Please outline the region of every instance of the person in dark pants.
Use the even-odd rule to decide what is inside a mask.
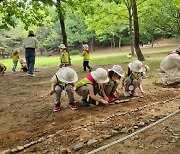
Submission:
[[[35,37],[35,35],[33,31],[31,30],[30,30],[28,35],[29,36],[25,38],[23,44],[23,46],[25,50],[25,56],[28,69],[28,75],[32,77],[36,76],[34,74],[35,56],[35,49],[39,48],[38,47],[38,41]]]
[[[83,55],[82,53],[83,59],[83,68],[85,72],[87,67],[88,68],[90,73],[92,68],[89,66],[89,55],[90,51],[88,50],[88,46],[89,45],[85,44],[83,46]]]

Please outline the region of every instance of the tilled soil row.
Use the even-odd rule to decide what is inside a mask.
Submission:
[[[166,114],[162,113],[158,115],[155,110],[161,110],[156,108],[158,106],[164,106],[169,103],[179,99],[180,95],[160,102],[156,102],[142,106],[126,112],[122,112],[120,111],[113,114],[105,118],[100,119],[81,125],[77,127],[71,127],[66,130],[60,130],[50,135],[42,137],[35,141],[33,141],[23,146],[18,146],[15,148],[6,150],[1,153],[13,153],[22,151],[24,153],[45,153],[50,152],[55,153],[59,153],[60,151],[64,151],[68,152],[72,150],[74,152],[78,151],[78,153],[82,151],[82,153],[94,147],[101,144],[103,140],[108,139],[118,134],[127,134],[133,132],[137,129],[154,121],[155,121],[169,113],[165,112]],[[127,121],[122,121],[122,119],[128,118],[128,124]],[[147,116],[142,112],[148,112]],[[54,145],[58,144],[58,146],[54,149]],[[67,149],[63,149],[63,147],[70,147]],[[150,116],[151,111],[153,113]],[[48,148],[52,146],[53,148]],[[65,143],[64,145],[61,143]],[[168,111],[171,112],[172,110]],[[136,99],[138,98],[133,98]]]
[[[152,154],[179,154],[180,152],[180,120],[179,115],[180,117],[180,112],[176,113],[176,114],[162,122],[161,122],[154,126],[128,139],[123,142],[114,145],[108,148],[97,153],[98,154],[120,154],[118,153],[125,154],[131,154],[129,153],[136,154],[145,154],[143,153]],[[122,137],[116,136],[118,137],[113,138],[108,141],[105,141],[104,145],[105,144],[109,144],[107,143],[115,141]]]

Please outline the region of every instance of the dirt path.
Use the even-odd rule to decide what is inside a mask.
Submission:
[[[0,76],[0,152],[7,149],[14,151],[22,151],[18,153],[25,153],[44,154],[48,153],[57,154],[64,148],[68,148],[73,153],[85,153],[115,140],[139,129],[155,121],[178,108],[180,100],[179,87],[165,87],[160,84],[156,85],[151,83],[159,80],[159,75],[156,70],[152,70],[147,79],[143,81],[146,93],[144,97],[138,97],[132,98],[127,102],[105,106],[101,105],[99,106],[81,107],[80,105],[78,111],[73,111],[68,108],[67,95],[63,94],[62,99],[62,111],[55,113],[52,111],[53,105],[53,96],[47,97],[50,87],[50,80],[58,68],[53,67],[51,68],[45,68],[37,70],[35,78],[29,77],[25,74],[19,72],[15,74],[9,72],[4,76]],[[100,153],[114,154],[119,153],[127,154],[156,153],[160,154],[163,153],[178,153],[179,139],[177,136],[180,134],[179,113],[171,119],[165,122],[125,142]],[[83,72],[81,66],[72,66],[77,72],[80,80],[86,73]],[[111,68],[113,65],[98,65],[98,67]],[[122,91],[121,93],[121,100],[124,99]],[[76,100],[80,101],[79,97],[75,95]],[[174,139],[170,137],[175,135],[175,141],[171,142]],[[81,143],[81,149],[76,147]],[[123,68],[128,64],[122,64]],[[94,64],[93,69],[98,68]],[[91,144],[88,143],[93,140],[95,141]],[[172,130],[174,134],[168,131]],[[151,56],[158,56],[156,55],[148,55]]]
[[[63,95],[62,101],[66,103],[62,103],[62,111],[55,113],[52,112],[53,102],[53,97],[46,97],[50,87],[50,80],[57,68],[45,68],[37,72],[35,78],[27,77],[27,75],[21,73],[13,74],[10,72],[0,78],[0,126],[1,124],[0,133],[0,151],[10,148],[11,149],[20,145],[24,145],[33,141],[35,141],[42,137],[46,138],[48,135],[55,134],[55,136],[51,137],[40,143],[32,146],[21,152],[24,153],[59,153],[60,149],[67,147],[71,149],[80,142],[84,142],[94,138],[98,140],[97,147],[107,142],[101,139],[102,135],[110,134],[111,131],[116,130],[121,131],[124,127],[129,129],[136,123],[143,120],[152,119],[157,116],[161,116],[175,109],[179,106],[179,97],[169,103],[155,105],[166,100],[174,98],[179,95],[179,88],[163,88],[163,86],[156,86],[149,82],[149,78],[144,80],[144,85],[146,92],[145,97],[131,98],[129,102],[105,106],[97,106],[83,107],[79,106],[79,111],[74,111],[70,110],[67,105],[67,96]],[[75,153],[84,153],[95,148],[92,146],[85,147]],[[78,72],[81,79],[86,74],[80,71],[80,66],[75,66],[75,68]],[[135,108],[138,112],[131,113]],[[110,66],[102,66],[105,68],[112,67]],[[77,100],[81,99],[76,95]]]
[[[99,154],[127,154],[125,153],[132,154],[145,154],[143,153],[152,154],[150,153],[157,154],[179,154],[180,152],[180,117],[180,113],[159,124],[150,129],[145,132],[139,134],[126,141],[119,144],[117,144],[106,150],[99,152]]]

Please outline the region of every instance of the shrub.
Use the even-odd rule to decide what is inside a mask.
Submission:
[[[70,50],[70,55],[78,55],[79,53],[79,51],[77,50],[72,50],[71,52]]]

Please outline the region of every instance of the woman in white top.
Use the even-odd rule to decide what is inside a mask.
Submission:
[[[165,73],[162,78],[162,81],[164,85],[177,84],[179,84],[180,82],[180,46],[174,51],[170,52],[166,58],[161,62],[160,67],[163,72],[165,72]]]
[[[31,77],[35,76],[34,73],[35,57],[35,49],[39,48],[38,47],[38,41],[35,37],[35,35],[33,31],[31,30],[30,30],[28,35],[29,36],[25,38],[23,44],[24,50],[25,48],[25,53],[26,61],[28,69],[28,75],[33,76]]]

